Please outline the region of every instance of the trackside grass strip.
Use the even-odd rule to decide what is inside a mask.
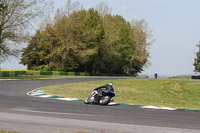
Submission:
[[[86,77],[88,76],[70,76],[56,75],[18,75],[20,76],[8,77],[0,77],[0,79],[17,79],[22,80],[37,79],[51,79],[66,78],[77,78],[81,77],[79,78]]]
[[[113,80],[89,82],[65,84],[41,88],[41,90],[45,90],[45,94],[60,96],[71,98],[85,99],[90,95],[92,90],[97,87],[105,84],[112,81],[116,94],[114,98],[116,103],[121,103],[137,105],[146,105],[161,106],[177,108],[200,109],[200,81],[198,80],[165,80],[143,79],[126,79],[120,80],[122,79],[118,80]]]
[[[0,131],[0,133],[21,133],[19,132],[7,131]]]

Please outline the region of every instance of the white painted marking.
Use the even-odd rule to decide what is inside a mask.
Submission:
[[[161,107],[161,109],[168,110],[176,110],[176,108],[165,107]]]
[[[160,109],[158,107],[154,106],[144,106],[140,108],[144,108],[155,109]]]
[[[42,93],[46,92],[42,90],[38,90],[33,93]]]
[[[39,96],[37,97],[47,98],[51,96],[52,95],[41,95],[43,96]]]
[[[177,110],[174,108],[166,107],[162,107],[150,106],[142,106],[144,107],[140,107],[143,108],[153,109],[157,109],[170,110]]]
[[[11,80],[20,80],[18,79],[0,79],[0,81]]]
[[[59,100],[63,100],[70,101],[77,100],[79,99],[67,98],[56,98]]]
[[[63,115],[70,115],[83,116],[98,116],[96,115],[88,114],[83,114],[69,113],[55,112],[39,111],[34,110],[22,109],[14,109],[12,110],[19,111],[27,112],[36,113],[41,113],[50,114]],[[106,116],[104,115],[98,115],[99,116]]]
[[[117,105],[117,103],[114,103],[112,102],[107,105]]]
[[[45,93],[33,93],[30,95],[34,96],[37,95],[41,95]]]

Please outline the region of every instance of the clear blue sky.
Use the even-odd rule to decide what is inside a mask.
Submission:
[[[103,1],[110,7],[112,8],[112,14],[117,14],[122,16],[128,21],[134,19],[138,20],[143,19],[149,24],[149,28],[152,30],[152,34],[155,41],[152,45],[150,49],[150,59],[151,65],[147,68],[145,68],[144,74],[153,75],[154,72],[156,72],[160,75],[174,75],[193,74],[194,66],[193,66],[195,54],[198,50],[196,45],[200,39],[200,0],[78,0],[83,6],[86,9],[94,7],[99,3]],[[0,64],[2,68],[13,68],[14,66],[17,68],[24,68],[22,65],[18,65],[17,61],[13,61],[15,65],[10,65],[11,63]],[[67,0],[54,0],[55,8],[59,8],[65,5]],[[72,0],[73,3],[76,0]]]

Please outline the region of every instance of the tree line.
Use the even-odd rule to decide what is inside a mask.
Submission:
[[[127,74],[133,75],[142,71],[144,66],[147,64],[149,56],[148,47],[151,43],[147,41],[151,34],[150,30],[148,28],[148,24],[143,20],[138,21],[134,20],[130,22],[126,21],[121,15],[111,15],[111,9],[104,2],[95,7],[87,10],[78,2],[73,3],[69,0],[67,2],[64,8],[58,9],[53,19],[47,19],[41,23],[41,25],[34,35],[30,36],[30,28],[35,25],[37,21],[41,20],[50,13],[52,3],[50,0],[44,1],[46,0],[0,0],[0,64],[6,61],[11,56],[20,57],[22,52],[21,63],[27,65],[28,69],[36,69],[64,71],[78,71],[83,72],[104,73]],[[21,51],[21,44],[27,44],[29,45]]]
[[[110,10],[103,2],[96,8],[85,9],[78,3],[72,3],[69,0],[65,9],[65,10],[58,9],[54,17],[53,22],[50,20],[42,29],[38,29],[29,42],[27,47],[23,49],[23,55],[22,53],[21,63],[28,66],[28,69],[39,69],[55,71],[70,71],[81,72],[104,73],[122,74],[135,75],[143,70],[144,65],[147,63],[149,55],[148,50],[148,46],[151,44],[147,41],[149,34],[147,23],[143,20],[138,21],[134,20],[131,22],[126,21],[121,15],[111,15]]]

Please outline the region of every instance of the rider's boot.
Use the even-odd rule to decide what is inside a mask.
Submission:
[[[110,102],[114,102],[113,98],[112,100],[111,98]]]

